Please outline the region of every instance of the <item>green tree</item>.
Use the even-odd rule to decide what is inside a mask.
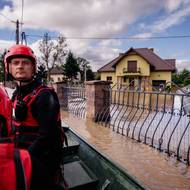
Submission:
[[[48,35],[48,33],[45,33],[43,38],[40,42],[39,45],[39,49],[41,53],[41,58],[40,56],[39,61],[43,66],[44,64],[47,70],[47,73],[48,81],[50,80],[50,76],[49,75],[51,69],[58,65],[62,65],[65,57],[67,53],[66,48],[65,50],[66,46],[67,46],[65,37],[62,35],[59,36],[57,40],[52,40]]]
[[[92,71],[90,67],[88,70],[87,68],[86,75],[86,79],[87,81],[92,80],[96,79],[95,78],[95,75],[93,71]]]
[[[100,73],[96,73],[95,76],[95,80],[100,80],[101,78]]]
[[[179,78],[177,73],[173,73],[172,76],[172,82],[176,84],[179,84],[180,83]]]
[[[47,71],[45,67],[45,65],[41,65],[39,66],[38,66],[37,70],[37,74],[36,74],[38,78],[39,78],[44,82],[46,82],[47,78]]]
[[[190,84],[190,78],[189,80],[190,75],[190,71],[186,69],[183,69],[182,71],[175,73],[172,75],[172,82],[173,82],[178,85],[182,87],[187,85]]]
[[[67,56],[65,64],[63,66],[64,73],[67,77],[69,79],[72,81],[74,79],[75,79],[79,71],[80,71],[78,63],[77,64],[77,59],[74,57],[72,52],[70,50]]]

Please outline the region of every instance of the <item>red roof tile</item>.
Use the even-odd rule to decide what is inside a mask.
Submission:
[[[121,54],[116,58],[104,66],[99,69],[98,72],[115,71],[115,67],[123,58],[131,53],[134,53],[142,57],[152,66],[154,71],[174,71],[176,70],[175,65],[175,59],[163,59],[161,58],[153,52],[153,49],[144,48],[140,48],[134,49],[136,48],[130,48],[128,51],[122,54]]]
[[[123,56],[123,54],[119,54],[119,56],[114,59],[107,64],[102,67],[97,71],[100,72],[114,72],[115,70],[116,69],[112,66],[116,64],[114,63],[117,63],[119,59]]]
[[[60,68],[55,67],[51,69],[50,72],[51,75],[60,74],[64,74],[63,70]]]

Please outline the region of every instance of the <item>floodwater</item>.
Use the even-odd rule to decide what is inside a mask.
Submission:
[[[146,186],[154,190],[190,190],[190,165],[189,167],[184,164],[179,162],[174,158],[169,157],[163,153],[160,153],[156,150],[144,144],[140,143],[114,132],[109,128],[104,127],[93,122],[76,117],[62,110],[61,114],[62,118],[70,127],[98,149],[134,176],[141,182]]]

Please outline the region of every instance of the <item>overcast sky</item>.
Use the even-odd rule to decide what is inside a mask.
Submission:
[[[190,36],[190,0],[0,0],[0,52],[15,42],[15,23],[16,19],[23,20],[23,24],[22,30],[28,35],[36,35],[39,37],[28,37],[28,43],[38,54],[38,42],[45,32],[48,32],[51,37],[57,37],[61,32],[66,37],[68,46],[76,57],[79,56],[89,60],[94,71],[110,61],[117,56],[121,52],[127,51],[130,47],[139,48],[145,48],[143,47],[153,48],[158,55],[163,58],[172,58],[176,59],[178,69],[186,68],[190,70],[190,38],[162,39],[148,39],[144,40],[128,39],[122,39],[120,38],[133,37],[175,36],[177,35]],[[22,1],[24,2],[23,17],[22,16]],[[91,39],[89,38],[107,38],[109,39]],[[74,38],[87,38],[89,39],[72,39]]]

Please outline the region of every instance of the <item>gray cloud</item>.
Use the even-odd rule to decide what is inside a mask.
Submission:
[[[67,37],[109,37],[123,35],[128,35],[129,27],[140,19],[149,16],[153,13],[159,12],[161,10],[165,10],[165,17],[161,17],[156,21],[148,26],[145,22],[141,24],[141,33],[136,36],[151,36],[155,33],[166,30],[174,25],[179,24],[186,16],[190,14],[189,0],[161,0],[157,1],[147,0],[136,1],[126,0],[44,0],[24,0],[24,24],[23,29],[41,29],[55,31],[62,33]],[[83,56],[93,64],[93,69],[98,68],[109,61],[116,56],[117,56],[120,51],[124,52],[126,50],[121,50],[122,41],[101,41],[100,44],[97,40],[96,43],[92,40],[74,40],[68,39],[69,48],[78,56]],[[1,13],[13,20],[21,18],[21,0],[10,0],[12,3],[12,7],[7,6],[0,10]],[[0,29],[7,28],[14,29],[15,25],[9,22],[4,18],[0,16]]]
[[[180,71],[184,69],[184,68],[190,71],[190,60],[176,60],[176,66],[178,71]]]
[[[127,32],[128,25],[132,23],[137,20],[140,16],[144,16],[150,14],[154,11],[156,6],[158,10],[163,6],[163,0],[159,1],[160,2],[150,0],[142,1],[135,1],[131,2],[130,0],[88,0],[53,0],[44,1],[40,0],[25,0],[24,7],[24,18],[25,28],[40,28],[52,30],[57,30],[67,35],[84,36],[90,35],[91,36],[110,35],[117,34],[123,32]],[[7,7],[0,11],[6,15],[13,20],[21,17],[21,0],[14,0],[12,9]],[[10,23],[4,23],[1,26],[2,20],[1,18],[0,23],[1,27],[9,27]]]
[[[15,42],[11,41],[0,40],[0,53],[2,53],[6,50],[4,49],[8,49],[11,45],[15,44],[13,43]]]
[[[181,24],[184,20],[185,22],[186,17],[190,15],[190,0],[168,0],[167,2],[166,0],[165,7],[166,13],[159,18],[151,24],[148,25],[144,23],[139,24],[139,28],[142,29],[142,33],[135,35],[140,37],[142,36],[146,36],[150,37],[158,33],[164,32],[169,28],[176,25]]]

